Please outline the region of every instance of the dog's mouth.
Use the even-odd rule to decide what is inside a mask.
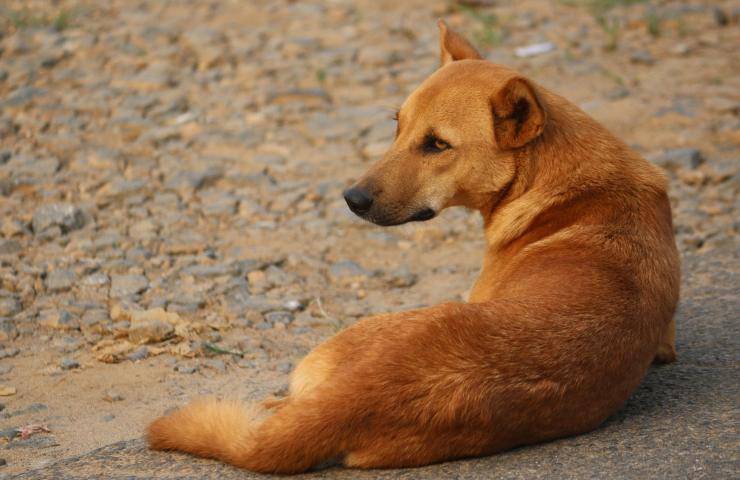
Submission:
[[[429,208],[424,208],[411,216],[407,221],[410,222],[417,222],[415,221],[421,222],[429,220],[435,217],[436,213],[433,209]]]
[[[407,223],[428,221],[436,216],[436,212],[430,208],[424,208],[417,211],[413,214],[405,218],[399,220],[397,217],[392,217],[370,212],[369,214],[359,215],[362,218],[380,226],[395,226]]]

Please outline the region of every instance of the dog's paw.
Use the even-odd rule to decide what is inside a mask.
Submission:
[[[675,362],[677,358],[676,352],[674,346],[669,344],[660,344],[653,361],[653,363],[658,364],[665,364]]]

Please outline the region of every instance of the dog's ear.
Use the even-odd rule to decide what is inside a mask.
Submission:
[[[493,97],[491,102],[493,114],[495,139],[498,146],[501,150],[521,147],[536,138],[542,133],[546,119],[546,113],[539,100],[534,87],[529,81],[521,77],[514,77],[508,81]]]
[[[443,20],[439,18],[438,23],[440,34],[440,66],[444,66],[453,61],[468,59],[481,59],[482,57],[478,52],[466,39],[449,28]]]

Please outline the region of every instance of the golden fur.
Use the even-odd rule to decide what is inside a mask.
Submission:
[[[434,213],[456,204],[481,211],[488,246],[482,270],[468,302],[452,302],[417,310],[365,318],[314,349],[293,371],[288,398],[264,402],[261,416],[233,402],[199,401],[151,423],[147,433],[152,449],[184,451],[260,472],[297,473],[337,458],[349,467],[374,468],[417,466],[457,458],[492,454],[510,448],[590,431],[619,409],[639,384],[651,362],[675,360],[673,316],[678,297],[679,266],[664,175],[571,103],[507,68],[481,60],[475,48],[440,22],[441,68],[413,92],[400,111],[397,136],[388,153],[355,185],[374,199],[364,217],[385,226],[419,218],[419,209]]]

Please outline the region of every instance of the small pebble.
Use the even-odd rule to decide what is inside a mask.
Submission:
[[[187,365],[179,364],[175,366],[175,371],[185,374],[192,374],[198,371],[198,367],[193,365]]]
[[[80,368],[80,365],[76,360],[68,358],[66,358],[61,361],[60,366],[63,370],[70,370]]]
[[[120,393],[116,391],[111,389],[106,391],[103,397],[104,400],[110,402],[116,402],[124,400],[124,398]]]

